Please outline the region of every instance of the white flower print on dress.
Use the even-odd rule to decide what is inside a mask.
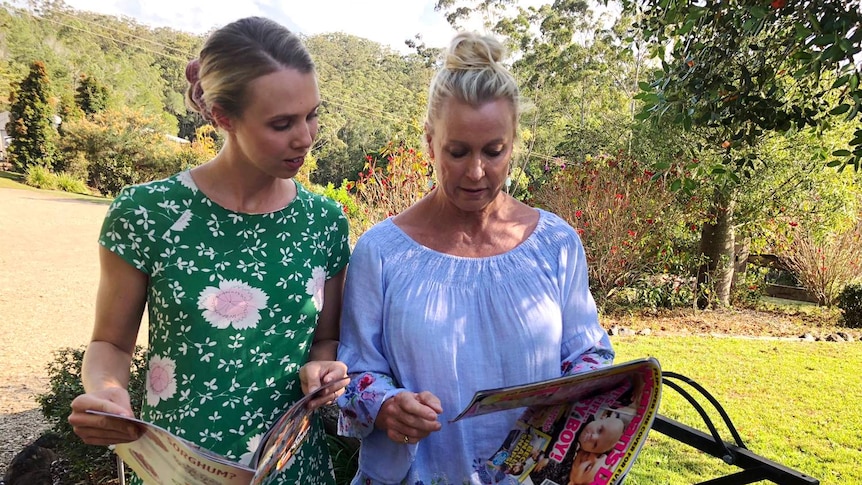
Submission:
[[[197,193],[198,189],[190,173],[191,172],[187,170],[178,174],[177,179],[181,184],[192,191],[192,192]]]
[[[166,400],[172,398],[177,391],[175,370],[176,366],[175,361],[169,357],[153,356],[150,360],[146,380],[147,403],[151,406],[156,406],[162,400]]]
[[[177,220],[169,229],[169,232],[172,231],[178,232],[183,231],[187,227],[192,216],[192,210],[186,209]]]
[[[225,329],[231,326],[237,330],[256,327],[261,318],[260,310],[267,307],[268,296],[261,290],[238,280],[224,280],[219,283],[219,287],[208,286],[200,293],[198,301],[198,308],[203,310],[203,317],[213,326],[220,329]]]
[[[320,311],[322,308],[324,300],[324,287],[326,279],[326,270],[322,267],[318,266],[313,268],[311,277],[306,284],[306,293],[311,296],[316,310]]]
[[[262,438],[262,434],[258,434],[251,436],[247,443],[247,452],[242,454],[240,457],[240,463],[244,465],[249,466],[251,462],[253,456],[260,444]]]

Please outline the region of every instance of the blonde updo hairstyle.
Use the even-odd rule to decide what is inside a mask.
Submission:
[[[444,102],[450,97],[475,107],[499,99],[506,99],[513,108],[514,126],[518,126],[518,119],[520,112],[520,98],[518,85],[513,75],[501,62],[506,53],[502,44],[492,37],[469,32],[456,34],[448,49],[442,53],[442,66],[436,73],[430,84],[425,125],[429,133],[433,133],[434,121],[438,119],[439,113]]]
[[[186,93],[186,104],[192,110],[199,113],[207,120],[213,121],[212,107],[218,105],[225,114],[231,117],[240,117],[247,102],[247,86],[257,78],[285,68],[293,68],[302,73],[314,72],[314,65],[310,55],[299,37],[277,22],[261,17],[247,17],[233,22],[215,31],[207,39],[198,58],[190,62],[186,69],[186,77],[189,83]]]

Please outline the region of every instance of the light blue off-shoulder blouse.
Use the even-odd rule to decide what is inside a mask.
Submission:
[[[476,391],[543,380],[611,363],[614,356],[607,334],[598,323],[596,306],[589,291],[586,259],[579,237],[571,226],[554,214],[539,209],[539,221],[533,233],[517,247],[503,254],[481,258],[464,258],[436,252],[415,242],[389,219],[366,231],[357,243],[348,266],[338,358],[347,364],[352,381],[340,399],[339,434],[362,438],[356,484],[441,484],[490,483],[481,466],[500,446],[522,410],[505,411],[449,423],[469,402]],[[413,392],[430,391],[442,401],[441,429],[416,444],[395,443],[373,425],[383,401],[405,390]]]

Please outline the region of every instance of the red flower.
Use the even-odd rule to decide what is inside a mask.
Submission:
[[[363,391],[369,386],[374,383],[375,380],[373,376],[369,374],[365,374],[361,379],[358,386],[359,391]]]
[[[789,224],[791,227],[797,227],[798,225],[798,223],[794,221],[789,222]]]
[[[583,214],[581,210],[577,210],[575,213],[576,218],[581,218]]]
[[[697,230],[697,226],[695,224],[691,224],[693,225],[690,225],[690,229],[691,231],[695,231]]]
[[[628,230],[628,234],[630,237],[634,237],[636,236],[636,232],[632,230]]]
[[[623,199],[624,197],[624,195],[619,193],[618,192],[615,196],[615,198],[619,200],[619,199]]]
[[[773,0],[771,3],[772,8],[776,9],[780,9],[786,6],[787,2],[786,0]]]

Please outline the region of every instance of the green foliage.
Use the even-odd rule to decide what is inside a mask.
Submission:
[[[84,181],[66,172],[62,172],[57,174],[56,173],[57,186],[59,189],[67,192],[88,195],[90,194],[90,190],[86,185]]]
[[[837,306],[841,309],[843,320],[846,326],[853,328],[862,328],[862,284],[848,284],[841,292],[838,297],[838,301]]]
[[[741,277],[737,276],[732,292],[731,297],[733,305],[747,308],[756,309],[760,307],[760,303],[766,292],[766,280],[767,268],[758,267],[760,268],[751,267]]]
[[[10,112],[10,120],[7,126],[7,131],[12,140],[9,146],[10,159],[17,170],[25,173],[30,166],[39,165],[50,169],[54,163],[56,152],[56,141],[57,133],[53,123],[53,111],[49,103],[50,89],[48,75],[43,62],[37,60],[31,64],[28,76],[19,83],[12,96]]]
[[[25,175],[25,184],[41,189],[54,190],[58,188],[57,180],[53,173],[45,167],[37,165],[35,165],[28,168]]]
[[[197,144],[181,145],[164,137],[165,129],[161,118],[130,110],[114,110],[110,109],[92,115],[84,119],[68,121],[61,146],[69,158],[81,157],[86,160],[88,185],[107,195],[115,195],[124,185],[163,178],[183,168],[199,163],[215,154],[211,145],[206,139]]]
[[[432,70],[418,56],[401,56],[385,47],[365,39],[341,33],[312,35],[305,42],[315,60],[323,104],[320,110],[320,129],[317,140],[318,169],[311,175],[313,181],[324,186],[328,183],[339,184],[343,179],[356,180],[358,172],[363,169],[364,155],[394,140],[404,140],[411,146],[420,146],[427,88]]]
[[[742,146],[754,146],[764,133],[811,127],[824,128],[837,119],[858,119],[862,105],[861,72],[856,58],[862,50],[862,32],[858,28],[862,19],[862,12],[855,1],[814,0],[777,0],[770,3],[757,0],[709,3],[623,0],[628,9],[637,9],[640,20],[634,28],[649,42],[655,57],[663,63],[652,81],[641,84],[642,92],[638,97],[645,104],[638,118],[666,118],[686,127],[711,128],[711,146],[723,149],[736,163],[734,174],[747,163],[747,159],[731,152]],[[853,164],[858,171],[862,162],[862,128],[857,126],[853,139],[847,139],[851,149],[837,150],[831,154],[838,158],[832,165]],[[668,42],[671,46],[669,59],[665,54]]]
[[[56,174],[41,166],[31,166],[27,171],[24,179],[26,184],[40,189],[53,190],[62,190],[67,192],[88,195],[90,192],[85,183],[80,179],[70,174],[63,172]]]
[[[349,484],[358,470],[358,461],[359,449],[358,445],[343,437],[330,433],[328,429],[326,437],[328,447],[333,464],[336,480],[336,484]]]
[[[93,77],[82,74],[79,79],[78,85],[75,91],[75,101],[78,106],[87,115],[98,113],[106,109],[108,105],[108,88],[103,84]]]
[[[56,351],[53,360],[48,365],[49,388],[47,392],[36,397],[42,412],[52,431],[60,436],[60,455],[69,461],[69,483],[103,483],[117,476],[115,455],[106,447],[87,445],[75,434],[67,419],[71,410],[71,403],[73,399],[84,392],[81,380],[81,370],[85,347],[63,348]],[[137,346],[131,366],[129,387],[132,409],[138,416],[144,395],[146,366],[144,349]]]

